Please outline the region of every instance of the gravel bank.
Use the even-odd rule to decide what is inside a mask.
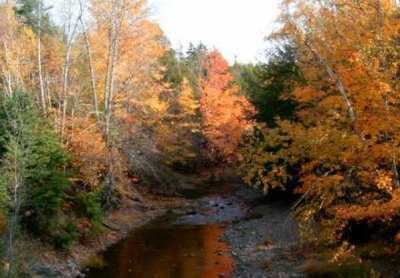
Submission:
[[[276,203],[269,204],[262,204],[254,206],[247,217],[241,221],[230,226],[226,233],[226,240],[230,246],[231,254],[239,262],[232,277],[239,277],[254,278],[263,277],[267,278],[305,277],[300,270],[301,261],[293,254],[300,242],[295,220],[289,213],[289,206]]]

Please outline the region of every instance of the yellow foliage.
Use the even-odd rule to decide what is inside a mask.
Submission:
[[[79,182],[83,184],[87,188],[94,190],[101,190],[104,176],[108,168],[108,153],[109,151],[104,140],[103,134],[97,127],[95,122],[90,120],[84,121],[80,121],[76,119],[71,119],[70,123],[74,123],[69,133],[70,136],[69,141],[69,150],[73,155],[71,163],[79,178]]]
[[[283,1],[282,17],[283,28],[270,37],[295,44],[299,55],[297,62],[305,81],[297,84],[291,94],[299,103],[296,122],[278,121],[278,127],[272,130],[260,125],[258,138],[249,143],[249,150],[244,150],[246,182],[264,188],[265,192],[277,187],[284,187],[289,180],[298,182],[294,191],[303,195],[304,204],[298,210],[299,217],[304,223],[307,231],[314,221],[321,229],[317,238],[330,243],[341,240],[341,236],[350,221],[380,221],[389,226],[400,215],[399,182],[400,133],[399,92],[399,57],[398,44],[400,20],[397,9],[392,5],[392,1],[360,0],[355,4],[351,1],[338,0],[317,2],[299,0]],[[347,253],[347,248],[343,247],[340,253]]]
[[[163,116],[157,126],[157,130],[156,132],[160,148],[165,155],[167,163],[172,164],[185,164],[192,159],[196,158],[198,151],[196,146],[198,139],[198,134],[200,131],[200,126],[198,118],[200,105],[198,100],[196,99],[195,94],[188,81],[185,78],[181,83],[177,97],[171,90],[169,100],[163,103],[168,104],[167,108],[161,116]]]

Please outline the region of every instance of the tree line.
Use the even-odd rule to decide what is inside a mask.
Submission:
[[[382,242],[398,252],[400,193],[399,158],[399,49],[400,13],[396,2],[389,0],[284,0],[281,5],[280,28],[268,38],[276,47],[266,53],[269,60],[263,63],[229,65],[217,49],[210,49],[202,44],[190,46],[186,52],[172,49],[160,26],[150,19],[148,4],[146,0],[72,0],[64,1],[59,23],[55,24],[46,5],[40,0],[9,0],[0,4],[0,230],[3,236],[2,252],[11,273],[19,270],[15,248],[18,237],[26,232],[60,248],[67,248],[103,231],[102,219],[107,212],[123,207],[138,193],[136,183],[146,184],[153,190],[176,191],[180,175],[198,173],[199,169],[217,168],[223,165],[237,167],[245,182],[268,193],[284,189],[299,198],[292,208],[299,220],[302,235],[306,240],[337,250],[332,260],[340,260],[339,254],[352,252],[354,244],[372,240]]]

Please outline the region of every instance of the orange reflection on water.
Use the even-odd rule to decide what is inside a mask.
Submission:
[[[221,240],[225,232],[225,228],[215,225],[206,225],[202,226],[203,248],[206,255],[203,264],[203,272],[202,277],[220,277],[220,274],[223,274],[227,276],[231,274],[234,270],[235,262],[229,254],[229,249],[227,243]],[[220,266],[215,268],[215,265]]]

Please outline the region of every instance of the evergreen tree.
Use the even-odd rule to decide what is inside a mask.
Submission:
[[[255,65],[241,65],[235,64],[232,69],[236,75],[239,85],[241,89],[241,93],[247,95],[252,103],[256,108],[258,112],[256,117],[259,121],[267,123],[271,127],[276,126],[276,118],[287,119],[295,119],[296,101],[290,93],[294,88],[296,83],[301,81],[302,77],[299,67],[296,65],[297,53],[295,48],[289,44],[275,50],[267,63]]]
[[[42,117],[31,96],[25,93],[18,92],[10,97],[2,96],[0,110],[0,123],[1,129],[0,142],[1,146],[0,175],[0,186],[3,198],[3,209],[8,212],[9,217],[8,240],[8,257],[12,264],[14,256],[14,243],[20,224],[45,235],[53,235],[58,228],[56,224],[62,213],[62,202],[65,192],[69,187],[69,182],[61,167],[68,161],[68,157],[62,149],[59,141],[51,126]]]
[[[40,21],[40,28],[43,33],[53,34],[57,31],[57,27],[55,25],[51,20],[48,11],[53,7],[46,7],[42,0],[16,0],[16,4],[15,9],[16,13],[23,23],[27,25],[32,27],[33,30],[37,31]]]

